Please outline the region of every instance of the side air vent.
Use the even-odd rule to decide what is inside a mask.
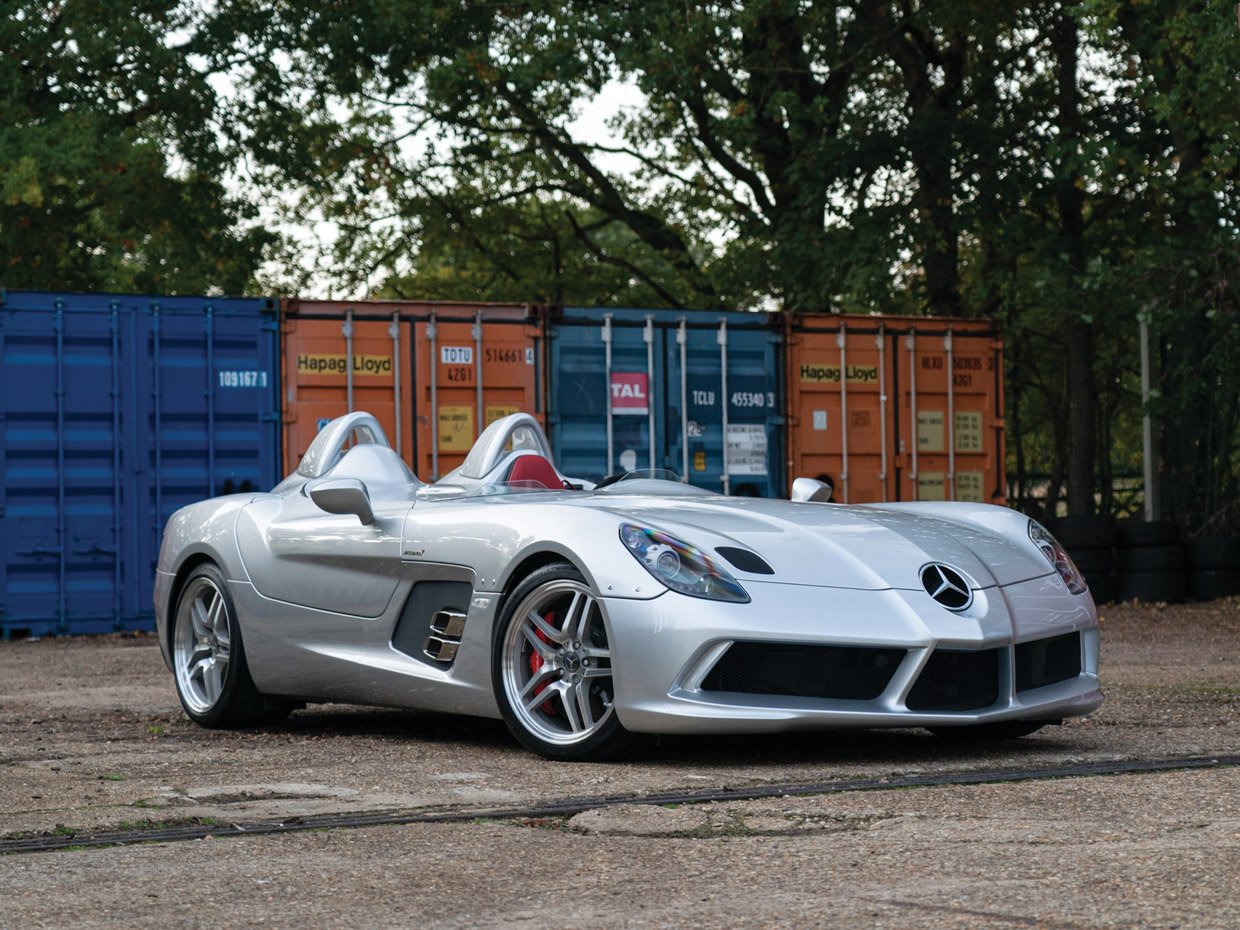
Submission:
[[[906,650],[863,647],[746,642],[738,642],[733,644],[700,683],[703,691],[824,698],[842,700],[874,700],[882,694],[906,654]]]
[[[440,610],[433,615],[430,625],[431,631],[422,648],[426,656],[437,662],[448,664],[454,660],[458,651],[466,619],[466,614],[450,610]]]
[[[753,574],[762,574],[767,575],[774,574],[774,570],[767,562],[754,552],[741,548],[723,546],[714,550],[737,569],[741,571]]]
[[[473,588],[469,582],[429,580],[419,582],[413,586],[392,634],[391,644],[395,649],[416,660],[436,667],[447,668],[454,662],[460,647]]]

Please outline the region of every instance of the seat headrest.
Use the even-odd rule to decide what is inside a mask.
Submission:
[[[564,483],[550,462],[542,456],[537,454],[520,455],[514,462],[505,480],[509,484],[526,481],[540,484],[550,490],[564,490]]]

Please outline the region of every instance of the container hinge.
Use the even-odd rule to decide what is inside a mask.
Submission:
[[[259,414],[259,418],[260,422],[282,422],[281,415],[278,411],[267,411]]]

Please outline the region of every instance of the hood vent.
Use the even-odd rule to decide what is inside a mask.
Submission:
[[[774,571],[768,563],[754,552],[742,548],[725,546],[718,547],[715,551],[734,567],[740,571],[752,574],[774,575]]]

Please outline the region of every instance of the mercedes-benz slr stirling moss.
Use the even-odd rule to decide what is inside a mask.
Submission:
[[[800,478],[792,501],[724,497],[671,480],[633,475],[594,486],[560,474],[538,422],[524,413],[505,417],[485,430],[461,467],[430,486],[412,475],[369,414],[353,413],[326,425],[295,472],[269,493],[235,494],[195,504],[173,514],[166,528],[157,569],[155,603],[161,647],[188,716],[208,727],[275,721],[303,702],[352,702],[503,718],[521,743],[551,759],[614,757],[640,734],[769,732],[854,727],[920,727],[968,737],[1015,738],[1100,705],[1097,611],[1079,573],[1058,543],[1036,522],[1003,507],[962,502],[847,506],[822,501],[828,490]]]

